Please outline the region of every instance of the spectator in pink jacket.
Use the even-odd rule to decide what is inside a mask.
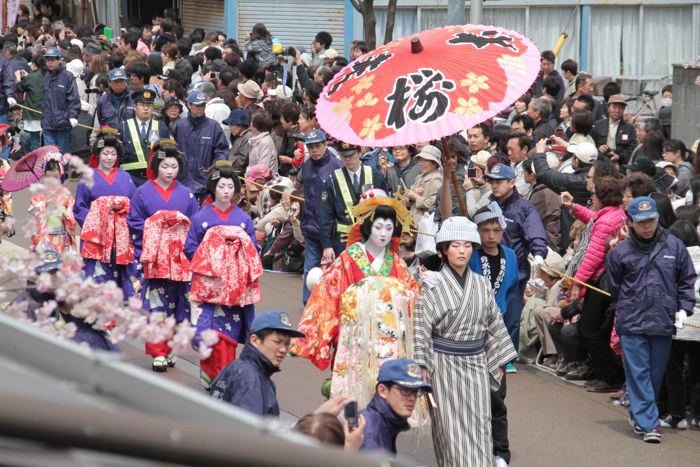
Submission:
[[[590,232],[590,239],[583,259],[574,277],[579,281],[587,283],[604,290],[607,286],[604,271],[609,241],[625,223],[626,215],[622,207],[623,185],[619,179],[612,177],[597,177],[593,180],[594,186],[594,193],[592,198],[593,210],[574,203],[570,194],[564,194],[564,205],[570,208],[574,217],[586,224],[593,218],[594,223]],[[579,332],[582,344],[589,354],[592,362],[593,373],[586,385],[589,392],[613,392],[619,389],[624,380],[624,374],[609,345],[613,319],[609,310],[610,298],[591,289],[579,291],[579,287],[575,284],[572,296],[583,296],[583,304],[579,326]]]
[[[275,144],[270,134],[273,124],[272,119],[264,112],[261,111],[254,114],[251,122],[253,135],[249,140],[249,145],[250,149],[249,156],[249,166],[251,167],[260,164],[266,165],[270,170],[273,175],[278,173],[278,156]]]

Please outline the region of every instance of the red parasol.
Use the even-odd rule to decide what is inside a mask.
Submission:
[[[24,156],[14,164],[6,174],[2,182],[2,189],[6,192],[15,192],[23,189],[40,180],[44,174],[46,161],[57,156],[60,160],[61,152],[57,146],[44,146],[29,153]]]
[[[441,139],[487,120],[506,108],[529,89],[540,69],[540,52],[530,40],[518,33],[491,26],[475,25],[441,27],[394,41],[358,58],[343,69],[328,83],[318,101],[317,116],[321,127],[329,134],[340,141],[361,146],[378,147],[400,146]]]

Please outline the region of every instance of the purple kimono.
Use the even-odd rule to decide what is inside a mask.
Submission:
[[[168,279],[145,279],[141,277],[142,269],[140,259],[142,248],[142,238],[144,226],[147,219],[161,210],[167,210],[178,211],[190,218],[198,211],[198,205],[196,199],[191,190],[175,180],[168,189],[163,189],[154,181],[148,180],[136,190],[131,199],[131,208],[127,219],[132,235],[132,239],[135,249],[136,264],[144,287],[142,296],[144,309],[154,312],[162,313],[167,316],[174,315],[178,323],[190,319],[190,306],[188,296],[190,283],[173,281]]]
[[[136,188],[128,174],[121,169],[115,168],[108,175],[98,169],[94,169],[93,187],[91,188],[81,181],[77,186],[73,214],[82,228],[93,201],[101,196],[123,196],[131,198]],[[124,265],[116,265],[114,259],[109,263],[105,263],[92,259],[84,259],[84,272],[87,277],[91,277],[96,283],[102,283],[112,280],[122,289],[125,299],[134,296],[138,280],[138,270],[134,264]]]
[[[193,339],[193,345],[196,350],[201,340],[201,333],[208,329],[212,329],[225,335],[237,342],[245,344],[254,315],[254,305],[238,306],[226,306],[210,303],[200,303],[196,311],[196,333]],[[250,216],[234,204],[227,212],[222,212],[213,205],[209,204],[202,207],[192,218],[192,224],[188,233],[185,249],[186,256],[191,259],[208,229],[220,225],[231,225],[240,227],[244,229],[259,252],[260,248],[256,240],[254,227]],[[207,377],[200,372],[200,378]]]

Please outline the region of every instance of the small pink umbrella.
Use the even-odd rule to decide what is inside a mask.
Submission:
[[[4,192],[15,192],[24,189],[42,178],[45,172],[46,161],[57,155],[60,159],[61,152],[59,148],[55,146],[44,146],[28,153],[15,163],[7,172],[2,182],[2,188]]]

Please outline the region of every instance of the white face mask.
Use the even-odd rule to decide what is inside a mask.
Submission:
[[[661,106],[666,107],[671,107],[672,105],[672,98],[662,98],[661,101]]]

